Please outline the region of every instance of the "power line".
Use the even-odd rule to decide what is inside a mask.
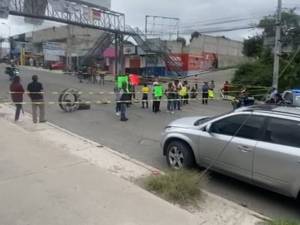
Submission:
[[[232,23],[244,21],[250,20],[255,18],[251,18],[249,17],[247,18],[243,18],[233,19],[227,20],[220,22],[205,23],[201,24],[196,24],[185,26],[179,26],[182,28],[187,28],[194,27],[196,25],[207,26],[214,25],[218,25]]]
[[[200,23],[215,22],[219,21],[235,19],[242,18],[248,18],[260,16],[263,16],[270,13],[274,13],[276,9],[274,7],[274,10],[268,10],[264,12],[256,13],[249,14],[248,16],[241,16],[239,15],[227,17],[221,17],[212,19],[204,20],[199,21],[198,18],[196,21],[190,20],[192,21],[182,23],[182,25],[186,24],[195,23]]]
[[[220,22],[221,23],[225,21],[236,20],[255,19],[265,16],[266,14],[273,13],[275,12],[275,8],[273,12],[273,10],[271,11],[267,10],[269,11],[262,13],[258,13],[252,14],[248,16],[240,16],[226,17],[214,19],[198,21],[193,21],[182,23],[181,24],[182,27],[187,26],[194,24],[202,24],[200,25],[207,23],[216,23]]]

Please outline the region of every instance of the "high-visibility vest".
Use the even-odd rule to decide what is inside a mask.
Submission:
[[[183,86],[179,92],[179,95],[182,96],[186,96],[187,94],[187,87],[185,86]]]
[[[214,91],[212,90],[208,90],[208,97],[210,98],[214,98]]]
[[[163,95],[163,89],[162,85],[155,85],[153,89],[154,97],[162,97]]]
[[[124,82],[128,84],[128,76],[124,75],[118,75],[117,80],[117,86],[118,88],[122,88],[122,86]]]

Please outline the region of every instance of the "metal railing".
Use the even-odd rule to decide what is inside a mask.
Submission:
[[[115,12],[101,7],[97,8],[93,5],[88,3],[84,3],[84,4],[80,1],[72,2],[74,1],[60,0],[11,0],[9,7],[9,13],[12,15],[22,16],[32,18],[43,20],[47,20],[59,22],[69,24],[87,27],[106,31],[114,33],[125,33],[125,15],[121,13]]]
[[[166,65],[170,71],[175,73],[178,76],[183,76],[182,69],[182,65],[181,61],[177,60],[177,57],[173,55],[172,51],[165,45],[159,40],[157,41],[159,42],[151,42],[147,39],[145,34],[138,28],[133,28],[129,26],[124,27],[128,32],[133,33],[135,34],[131,36],[133,37],[133,38],[142,49],[143,50],[147,53],[154,53],[158,55],[165,61]]]

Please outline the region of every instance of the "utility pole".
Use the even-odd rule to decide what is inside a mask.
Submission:
[[[72,69],[72,53],[71,55],[72,50],[73,38],[71,31],[71,25],[67,25],[67,43],[66,60],[66,70],[68,71]]]
[[[274,54],[274,58],[273,77],[273,88],[274,88],[278,89],[279,71],[280,62],[281,48],[281,30],[282,6],[282,0],[278,0],[277,16],[276,23],[276,30],[275,43]]]

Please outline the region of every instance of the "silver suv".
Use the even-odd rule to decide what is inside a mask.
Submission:
[[[241,108],[227,114],[216,117],[192,117],[179,119],[169,124],[165,129],[163,133],[161,144],[163,151],[169,165],[174,168],[191,167],[195,162],[199,165],[254,184],[262,187],[294,198],[299,197],[300,192],[300,109],[291,107],[261,106],[253,106],[251,107]]]

